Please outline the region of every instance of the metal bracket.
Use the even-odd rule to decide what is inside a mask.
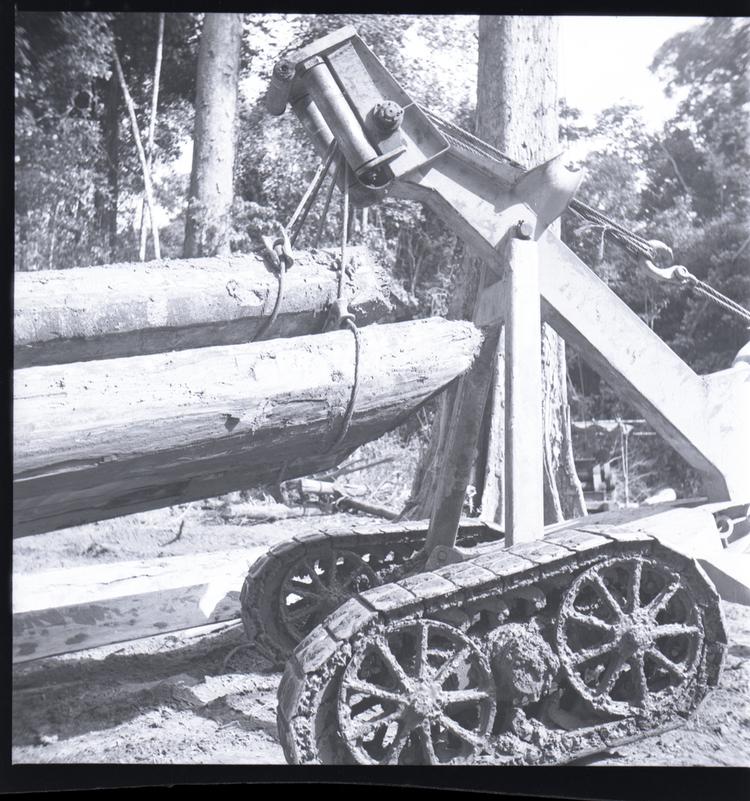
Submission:
[[[425,570],[434,570],[451,564],[463,562],[467,559],[466,555],[456,548],[443,545],[438,545],[431,550],[425,565]]]
[[[283,226],[279,225],[280,235],[277,237],[265,236],[261,236],[265,251],[273,266],[278,272],[281,268],[281,260],[284,260],[284,265],[287,270],[293,265],[294,261],[292,247],[286,230]]]

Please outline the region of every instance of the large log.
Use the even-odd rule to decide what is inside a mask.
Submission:
[[[271,314],[278,292],[278,277],[259,253],[233,257],[169,260],[17,273],[14,277],[15,368],[157,353],[215,345],[249,343]],[[330,251],[295,252],[295,263],[287,273],[279,315],[263,339],[319,333],[325,321],[327,307],[337,294],[337,256]],[[363,247],[352,248],[346,291],[359,326],[381,319],[390,308],[390,289],[387,275]]]
[[[481,333],[470,323],[433,318],[371,327],[362,330],[358,390],[354,414],[346,437],[334,452],[330,450],[338,435],[351,394],[355,361],[354,339],[350,331],[240,345],[210,347],[170,353],[21,369],[14,374],[14,536],[23,536],[213,496],[248,487],[301,476],[335,466],[360,445],[393,428],[470,366],[480,346]]]

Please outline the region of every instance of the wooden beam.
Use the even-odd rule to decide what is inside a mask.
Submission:
[[[483,413],[492,379],[500,330],[497,325],[487,329],[480,351],[471,370],[458,380],[445,446],[446,459],[441,465],[425,548],[430,555],[438,549],[452,548],[455,544],[456,536],[481,430]],[[444,557],[440,552],[434,565],[438,566]]]
[[[239,594],[248,569],[267,550],[264,546],[196,555],[112,563],[13,575],[13,662],[19,662],[231,620],[239,616]]]
[[[149,354],[216,345],[238,344],[251,341],[270,315],[278,293],[278,278],[260,254],[253,253],[240,256],[169,260],[16,273],[14,277],[14,339],[16,368]],[[329,304],[337,295],[337,255],[331,251],[295,252],[295,263],[287,273],[279,316],[263,339],[304,335],[321,331]],[[350,273],[345,290],[360,327],[382,318],[390,308],[389,278],[363,247],[351,248]]]
[[[481,333],[471,323],[433,318],[367,328],[360,332],[359,384],[353,416],[346,437],[334,453],[329,450],[337,439],[351,395],[355,364],[355,341],[349,330],[292,339],[16,370],[14,380],[14,536],[22,536],[209,497],[264,483],[274,483],[332,467],[358,446],[392,429],[469,367],[480,347]]]

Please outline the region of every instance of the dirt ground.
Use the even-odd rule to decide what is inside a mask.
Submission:
[[[14,668],[12,727],[12,758],[15,763],[148,763],[271,764],[285,762],[277,736],[275,719],[276,693],[281,674],[260,655],[247,645],[242,627],[237,621],[29,662]],[[15,541],[13,571],[26,573],[60,567],[268,545],[320,524],[348,527],[354,518],[342,515],[241,524],[218,503],[187,505]],[[730,645],[721,681],[686,727],[586,760],[591,765],[653,765],[750,766],[750,607],[726,603],[724,609]]]

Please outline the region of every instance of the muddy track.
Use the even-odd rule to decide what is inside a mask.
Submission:
[[[281,764],[285,762],[276,730],[276,697],[281,674],[251,647],[232,654],[233,649],[246,642],[240,625],[210,633],[169,635],[129,644],[30,663],[15,671],[12,731],[12,761],[21,763],[66,762],[250,764]],[[586,765],[699,765],[750,766],[750,609],[732,604],[723,604],[730,644],[721,681],[700,706],[694,718],[681,728],[586,759]]]
[[[27,663],[13,669],[12,760],[19,763],[126,763],[281,764],[285,762],[276,729],[277,693],[281,675],[253,646],[231,653],[247,641],[239,621],[205,630],[176,633]],[[750,607],[723,603],[729,645],[721,680],[684,727],[586,759],[588,765],[667,765],[750,766]],[[270,544],[310,526],[302,521],[288,521],[251,527],[202,525],[193,517],[181,540],[164,550],[183,552],[204,548]],[[113,551],[127,549],[127,557],[161,551],[174,532],[160,523],[151,530],[140,525],[128,532],[127,547],[120,531],[103,526],[89,529],[98,541]],[[24,561],[38,570],[70,558],[70,547],[88,548],[88,539],[81,543],[82,530],[24,542]],[[92,563],[102,559],[88,555],[78,558]]]

